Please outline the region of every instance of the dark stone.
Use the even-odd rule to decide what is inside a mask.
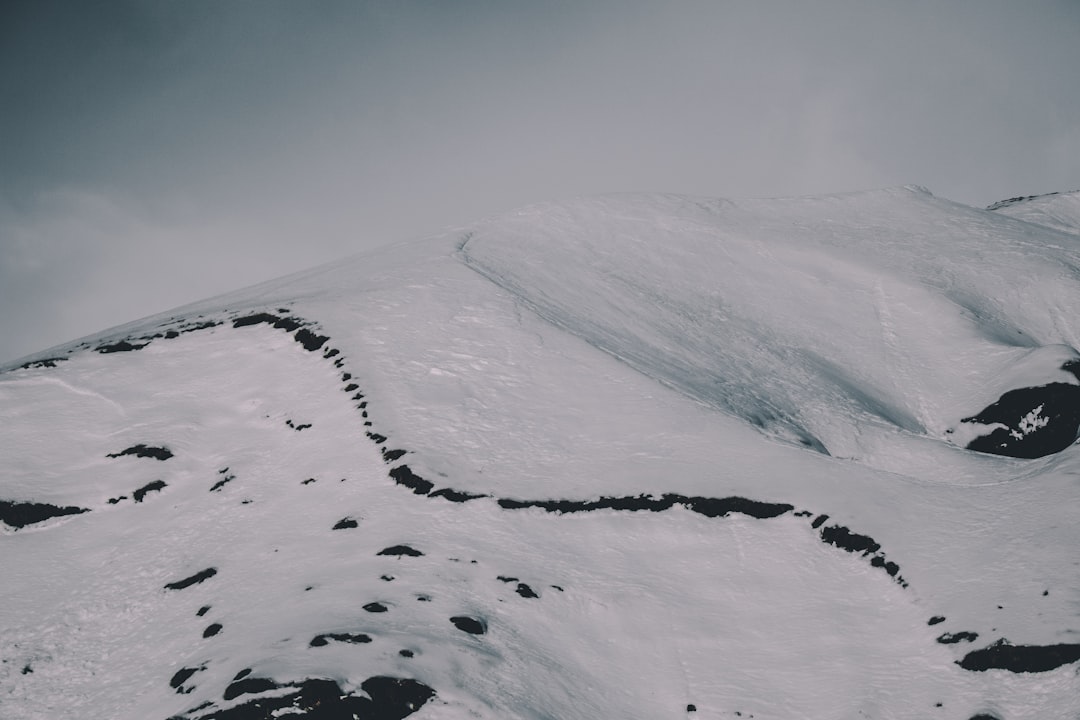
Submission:
[[[185,667],[176,672],[169,682],[170,687],[176,689],[178,693],[182,693],[181,685],[193,675],[197,672],[205,669],[204,667],[188,668]]]
[[[450,618],[450,622],[458,629],[469,634],[482,635],[486,633],[486,626],[484,622],[478,619],[466,616],[455,616]]]
[[[845,550],[849,552],[867,554],[876,552],[880,549],[880,545],[868,536],[853,533],[846,527],[835,525],[824,528],[820,532],[821,539],[825,542]]]
[[[517,594],[524,598],[536,598],[540,597],[531,589],[531,587],[524,583],[518,583],[516,590]]]
[[[972,651],[956,663],[966,670],[975,671],[983,671],[991,669],[1001,669],[1016,673],[1046,672],[1080,660],[1080,644],[1061,644],[1042,646],[1034,646],[1012,645],[1004,638],[994,644],[980,650]]]
[[[173,457],[173,453],[166,447],[154,447],[143,444],[137,444],[119,452],[107,455],[106,458],[117,458],[122,456],[133,455],[140,458],[152,458],[163,461]]]
[[[217,571],[215,567],[210,567],[199,572],[191,576],[175,582],[164,585],[164,589],[180,590],[202,582],[216,575]]]
[[[394,479],[397,484],[404,486],[412,490],[415,494],[424,495],[430,492],[433,488],[434,484],[414,474],[407,465],[401,465],[390,470],[389,475]]]
[[[1064,383],[1052,383],[1044,386],[1017,389],[1007,392],[997,401],[973,417],[963,418],[961,422],[971,422],[985,425],[1004,424],[967,444],[967,449],[987,453],[1027,459],[1039,458],[1063,450],[1076,441],[1080,422],[1080,386]]]
[[[322,336],[318,335],[305,328],[297,331],[294,337],[306,350],[311,351],[318,350],[330,338],[327,336]]]
[[[125,340],[122,340],[116,343],[99,346],[96,350],[100,353],[105,354],[109,353],[135,351],[141,349],[150,343],[146,342],[141,344],[133,344]]]
[[[251,694],[264,692],[276,689],[279,687],[274,681],[266,678],[246,678],[233,681],[226,689],[223,695],[223,699],[227,701],[245,694]]]
[[[273,323],[273,327],[284,330],[288,332],[291,332],[301,327],[302,323],[297,319],[289,317],[283,317]]]
[[[197,611],[196,615],[200,617],[205,615],[211,608],[211,606],[207,605],[202,607]]]
[[[500,581],[505,583],[518,582],[520,578],[500,575],[496,577]]]
[[[213,623],[206,628],[203,633],[202,637],[207,638],[212,637],[216,635],[222,630],[223,626],[219,623]]]
[[[115,498],[111,498],[107,500],[108,504],[118,504],[121,500],[126,499],[127,496],[119,496]]]
[[[383,453],[384,461],[388,463],[396,460],[405,455],[407,451],[402,449],[395,449],[393,450],[384,450]]]
[[[346,517],[339,521],[333,526],[332,530],[349,529],[358,527],[358,521],[350,517]]]
[[[462,503],[477,499],[484,498],[489,496],[485,494],[476,494],[455,490],[448,488],[441,488],[430,493],[428,497],[437,498],[442,498],[451,502]]]
[[[955,644],[961,642],[972,642],[976,640],[978,636],[977,632],[964,631],[956,633],[944,633],[936,639],[938,643],[945,644]]]
[[[379,434],[368,431],[366,434],[368,438],[369,438],[374,442],[381,445],[387,441],[387,437]]]
[[[65,357],[52,357],[34,361],[29,361],[21,365],[19,369],[42,368],[54,368],[58,362],[63,362],[69,359]]]
[[[231,481],[235,479],[235,476],[229,475],[217,481],[210,489],[210,492],[220,491],[221,488]]]
[[[175,330],[168,330],[164,335],[164,339],[174,339],[179,337],[180,333]]]
[[[138,503],[142,501],[149,492],[158,492],[167,487],[166,483],[160,480],[155,480],[140,488],[134,491],[133,494],[134,501]]]
[[[372,602],[367,604],[362,607],[366,612],[373,613],[383,613],[388,611],[388,607],[380,602]]]
[[[822,514],[817,517],[813,520],[811,524],[812,528],[817,529],[829,519],[829,516]]]
[[[262,312],[235,319],[232,327],[237,328],[254,325],[262,323],[268,323],[273,324],[280,320],[278,316],[268,313]]]
[[[352,392],[358,389],[359,387],[358,385],[354,383],[349,383],[344,389],[345,392]]]
[[[364,644],[372,642],[371,637],[366,634],[360,633],[354,634],[340,633],[319,634],[309,642],[310,647],[322,647],[328,645],[329,641],[334,641],[355,644]]]
[[[518,509],[537,507],[549,512],[566,513],[587,512],[604,509],[611,509],[623,511],[643,511],[660,512],[679,504],[694,512],[710,517],[721,517],[733,513],[743,514],[760,519],[773,518],[794,510],[793,505],[760,502],[738,497],[718,498],[692,497],[676,494],[666,494],[658,499],[648,495],[621,497],[604,497],[591,501],[549,500],[542,501],[530,500],[499,499],[498,504],[505,509]]]
[[[697,709],[695,704],[688,704],[686,707],[686,711],[689,712],[696,712]]]
[[[17,529],[55,517],[89,512],[89,509],[72,506],[61,507],[45,503],[0,501],[0,520],[6,524]]]
[[[418,557],[424,555],[424,553],[406,545],[397,545],[388,547],[378,552],[377,555]]]
[[[399,655],[406,658],[410,658],[414,657],[414,651],[406,649],[399,650]]]
[[[932,616],[929,620],[927,624],[931,626],[938,624],[945,621],[947,619],[943,616]]]

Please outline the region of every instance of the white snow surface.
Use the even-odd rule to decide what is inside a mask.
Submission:
[[[949,202],[915,186],[834,196],[738,202],[665,195],[619,195],[537,205],[426,239],[399,244],[107,331],[13,364],[0,373],[0,499],[89,509],[17,529],[0,525],[0,707],[1,718],[193,718],[232,705],[221,693],[241,669],[281,681],[328,677],[350,691],[372,675],[415,678],[438,693],[413,718],[968,718],[983,711],[1003,720],[1078,716],[1080,684],[1076,662],[1041,673],[964,670],[956,661],[1003,638],[1018,646],[1080,643],[1078,446],[1033,461],[968,452],[961,423],[1011,389],[1078,380],[1060,367],[1080,355],[1080,236],[1066,228]],[[707,516],[677,505],[658,513],[605,509],[567,514],[501,507],[499,499],[580,501],[665,493],[791,505],[781,517]],[[231,320],[259,311],[304,319],[328,341],[313,353],[269,323],[233,328]],[[403,464],[435,486],[488,496],[463,503],[413,493],[387,476]],[[821,540],[818,516],[879,543],[878,553],[847,552]],[[138,351],[101,354],[95,347],[209,321],[223,324],[154,340]],[[309,647],[313,636],[365,632],[372,642]],[[139,443],[171,450],[172,458],[107,457]],[[486,620],[486,635],[466,635],[448,621],[459,614]],[[163,587],[211,566],[218,574],[181,591]],[[421,550],[421,558],[376,555],[396,543]],[[176,691],[168,682],[180,668],[200,668]],[[157,479],[166,485],[135,503],[132,492]],[[869,561],[876,556],[900,566],[895,577]],[[943,644],[936,637],[967,632],[978,638]],[[519,581],[540,597],[515,593]],[[357,527],[331,530],[348,517]]]
[[[1058,230],[1080,235],[1080,190],[1075,191],[1014,198],[989,206],[995,211],[1030,223],[1046,226]]]

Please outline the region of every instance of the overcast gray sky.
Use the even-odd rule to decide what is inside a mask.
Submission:
[[[522,204],[589,193],[638,190],[740,198],[824,193],[917,183],[938,195],[981,206],[1008,196],[1080,188],[1080,0],[913,0],[682,0],[403,0],[320,2],[4,0],[0,15],[0,360],[9,360],[101,329],[396,240],[424,235]]]

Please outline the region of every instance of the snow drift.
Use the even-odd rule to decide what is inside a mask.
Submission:
[[[314,717],[444,718],[749,717],[1063,717],[1079,712],[1075,498],[1079,385],[1080,238],[1065,221],[1075,195],[1057,195],[1024,214],[1020,202],[980,211],[912,187],[837,196],[736,202],[660,195],[621,195],[534,206],[429,239],[401,244],[127,325],[20,361],[0,374],[1,542],[0,713],[5,717],[225,718]]]

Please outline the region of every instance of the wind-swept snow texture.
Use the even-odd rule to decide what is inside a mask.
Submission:
[[[739,202],[630,194],[535,206],[430,239],[402,244],[140,321],[28,358],[0,373],[0,718],[232,719],[339,718],[1060,718],[1080,715],[1080,585],[1077,524],[1080,236],[1031,218],[957,205],[914,187],[838,196]]]

